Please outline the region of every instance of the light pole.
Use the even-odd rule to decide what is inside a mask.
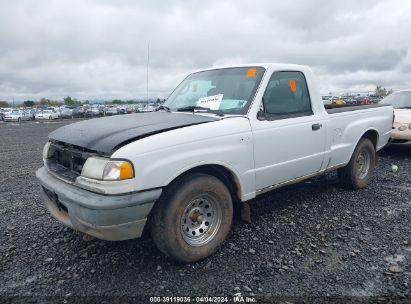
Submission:
[[[147,76],[146,74],[147,78],[147,104],[149,101],[149,67],[150,51],[150,42],[148,42],[147,49]]]

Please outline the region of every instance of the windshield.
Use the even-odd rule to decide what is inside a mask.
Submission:
[[[10,113],[13,114],[20,114],[20,111],[18,110],[14,110]]]
[[[389,104],[393,105],[393,107],[398,109],[401,108],[411,108],[411,91],[407,92],[400,92],[394,93],[385,98],[380,102],[384,104]]]
[[[217,110],[224,114],[246,114],[264,73],[265,69],[261,67],[242,67],[240,68],[231,68],[212,70],[195,73],[188,76],[174,91],[167,100],[164,106],[169,108],[173,111],[182,110],[187,107],[200,107],[209,109],[215,111]]]

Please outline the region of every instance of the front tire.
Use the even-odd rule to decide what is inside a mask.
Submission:
[[[178,179],[165,189],[164,193],[153,209],[150,225],[151,235],[158,248],[166,255],[178,261],[185,263],[197,261],[205,258],[217,251],[227,237],[231,227],[233,215],[233,204],[230,192],[221,180],[213,176],[205,174],[190,174]]]
[[[357,145],[351,158],[349,163],[345,167],[338,169],[338,174],[340,182],[344,187],[352,189],[359,189],[367,187],[371,181],[373,176],[375,165],[376,155],[375,148],[372,142],[367,138],[362,138]]]

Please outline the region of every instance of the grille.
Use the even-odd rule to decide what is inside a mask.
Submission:
[[[58,176],[65,180],[72,182],[80,175],[84,164],[88,157],[92,155],[91,153],[84,150],[78,147],[62,144],[64,143],[51,143],[49,153],[52,155],[46,162],[48,169]]]

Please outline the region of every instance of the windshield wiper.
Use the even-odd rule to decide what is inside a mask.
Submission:
[[[196,111],[200,112],[202,111],[211,113],[215,114],[219,116],[224,116],[223,112],[220,110],[213,110],[209,108],[198,106],[185,106],[187,107],[182,107],[177,109],[178,112],[191,112],[195,113]]]
[[[194,112],[196,110],[212,110],[209,108],[207,108],[199,106],[187,106],[185,107],[177,108],[177,111],[182,112],[186,112],[184,111],[190,112]]]
[[[171,112],[171,109],[169,107],[162,105],[160,106],[156,109],[156,111],[163,110],[168,111],[166,112]]]
[[[399,107],[396,109],[411,109],[411,106],[405,106],[403,107]]]

